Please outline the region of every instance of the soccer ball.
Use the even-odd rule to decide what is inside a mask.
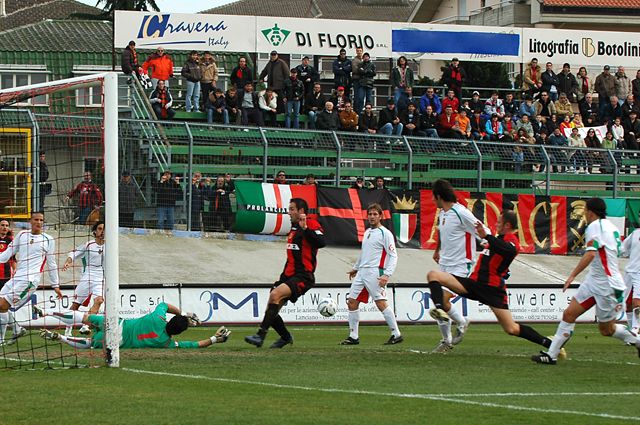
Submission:
[[[338,307],[335,301],[331,298],[324,298],[319,302],[318,307],[318,311],[322,316],[326,317],[330,317],[336,314]]]

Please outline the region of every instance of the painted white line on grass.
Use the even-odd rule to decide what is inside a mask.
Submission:
[[[604,413],[594,413],[578,411],[557,409],[547,409],[506,404],[465,400],[451,397],[458,397],[461,395],[451,394],[421,394],[380,392],[360,390],[353,390],[333,388],[324,388],[254,381],[226,378],[219,378],[200,375],[179,374],[175,373],[152,371],[138,369],[122,368],[122,370],[133,373],[191,379],[219,382],[223,382],[286,389],[309,391],[313,391],[325,393],[336,393],[360,395],[369,395],[401,398],[418,399],[423,399],[435,401],[443,401],[460,404],[472,405],[484,407],[493,407],[521,411],[528,411],[551,414],[550,413],[624,420],[640,422],[640,417],[615,415]],[[492,394],[487,394],[483,396],[492,396]]]

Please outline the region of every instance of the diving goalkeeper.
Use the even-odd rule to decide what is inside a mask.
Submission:
[[[218,329],[215,335],[201,341],[176,341],[171,337],[181,334],[190,326],[197,326],[200,322],[194,313],[182,313],[177,307],[166,303],[160,303],[154,311],[139,318],[122,320],[119,327],[121,348],[204,348],[216,343],[225,343],[232,332],[223,326]],[[94,328],[94,334],[92,338],[82,338],[62,335],[45,329],[41,330],[41,336],[47,340],[61,341],[78,349],[102,348],[104,343],[104,316],[75,311],[68,311],[60,313],[54,313],[49,316],[54,317],[67,325],[74,325],[80,323],[86,324]],[[174,314],[174,317],[167,321],[167,313]]]

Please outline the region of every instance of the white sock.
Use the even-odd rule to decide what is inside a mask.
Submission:
[[[66,326],[64,335],[67,336],[72,336],[73,328],[73,326]]]
[[[632,317],[631,328],[633,329],[637,329],[640,325],[640,307],[637,307],[633,309],[632,313]]]
[[[10,309],[8,312],[9,318],[9,322],[12,328],[13,334],[16,335],[22,330],[22,328],[18,323],[13,312]]]
[[[615,324],[615,331],[611,336],[620,340],[627,344],[635,344],[637,340],[637,337],[629,331],[627,327],[619,324]]]
[[[393,336],[397,337],[401,336],[394,313],[390,306],[389,306],[383,311],[382,312],[383,317],[384,315],[385,320],[391,331]]]
[[[87,349],[91,348],[92,338],[81,338],[65,336],[61,335],[60,340],[73,347],[79,349]]]
[[[65,324],[71,326],[78,324],[82,324],[83,319],[85,314],[86,313],[72,310],[53,314],[50,316],[56,318]]]
[[[0,342],[3,342],[5,339],[6,329],[9,322],[9,314],[6,312],[2,313],[0,313]]]
[[[450,344],[451,344],[452,339],[451,326],[451,321],[449,320],[447,321],[437,321],[437,324],[442,335],[444,341]]]
[[[353,339],[358,339],[359,337],[359,310],[351,311],[351,309],[348,313],[349,333],[350,331],[349,336]]]
[[[626,314],[627,325],[630,329],[633,328],[633,320],[634,312],[632,311],[627,311]]]
[[[561,321],[558,326],[557,330],[555,334],[550,347],[547,352],[552,359],[557,360],[559,353],[561,349],[571,337],[573,333],[575,327],[575,323],[570,323],[563,321]]]
[[[462,309],[459,303],[453,304],[455,303],[450,303],[451,307],[449,311],[447,311],[447,313],[451,319],[459,325],[466,323],[466,319],[464,317],[462,313]]]

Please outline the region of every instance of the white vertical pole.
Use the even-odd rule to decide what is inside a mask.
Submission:
[[[116,73],[106,73],[104,80],[104,143],[105,189],[106,208],[105,217],[105,262],[104,266],[105,280],[105,351],[107,365],[111,367],[119,367],[119,334],[118,330],[119,314],[119,260],[118,231],[119,227],[118,202],[119,167],[118,162],[118,82]]]

